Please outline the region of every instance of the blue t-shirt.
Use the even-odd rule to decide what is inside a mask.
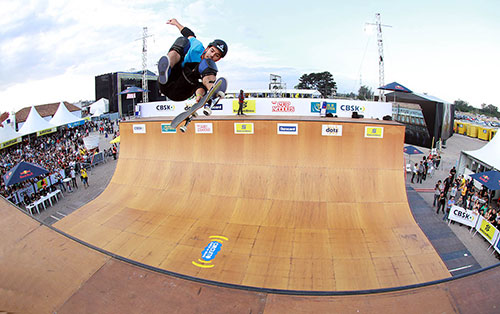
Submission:
[[[203,45],[199,40],[194,37],[190,38],[189,39],[190,43],[190,47],[187,53],[184,58],[182,65],[183,66],[187,63],[195,62],[197,63],[201,62],[201,57],[205,49]]]

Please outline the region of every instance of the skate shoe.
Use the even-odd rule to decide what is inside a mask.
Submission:
[[[170,64],[169,60],[167,56],[162,56],[159,61],[158,64],[158,69],[159,75],[158,79],[160,84],[166,84],[168,80],[168,76],[170,71],[169,63]]]

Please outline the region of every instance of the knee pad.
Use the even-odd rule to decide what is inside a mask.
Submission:
[[[171,51],[173,50],[180,54],[181,57],[183,58],[186,54],[188,51],[190,47],[190,43],[188,38],[184,37],[178,37],[172,46],[169,51]]]
[[[202,59],[200,63],[199,62],[198,70],[202,77],[209,75],[216,75],[218,71],[217,67],[214,61],[210,59]]]

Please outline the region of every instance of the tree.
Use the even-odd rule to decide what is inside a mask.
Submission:
[[[487,105],[486,104],[482,104],[481,106],[482,108],[480,111],[484,114],[489,116],[493,116],[498,117],[500,114],[497,107],[491,104]]]
[[[321,94],[323,98],[328,98],[336,95],[337,87],[336,83],[333,78],[332,74],[327,71],[319,73],[303,74],[299,79],[299,84],[294,88],[303,89],[314,89],[318,90]]]
[[[358,99],[363,100],[372,100],[374,95],[374,94],[370,88],[364,85],[360,87],[358,93]]]
[[[474,110],[474,108],[468,104],[468,102],[459,99],[454,101],[455,109],[459,111],[466,112],[470,112]]]

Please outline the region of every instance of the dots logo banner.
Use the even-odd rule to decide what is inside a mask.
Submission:
[[[322,135],[325,136],[342,136],[342,125],[322,125]]]

